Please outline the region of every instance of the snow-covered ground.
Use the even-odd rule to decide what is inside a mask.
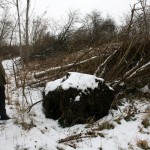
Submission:
[[[60,127],[57,121],[50,119],[46,119],[42,111],[42,103],[38,103],[37,105],[33,106],[29,113],[28,110],[29,106],[38,101],[42,99],[42,88],[32,88],[26,87],[25,92],[26,97],[22,97],[23,89],[21,88],[15,88],[15,82],[12,64],[11,60],[2,61],[8,76],[8,85],[6,85],[6,95],[7,93],[6,107],[8,115],[12,118],[11,120],[4,122],[0,125],[0,150],[71,150],[75,149],[80,150],[128,150],[126,149],[135,150],[140,150],[141,148],[150,149],[150,100],[149,102],[143,99],[142,101],[136,100],[130,100],[130,102],[125,98],[122,100],[124,104],[118,108],[120,109],[111,111],[109,115],[96,122],[92,122],[88,124],[84,125],[76,125],[72,127],[68,128],[64,128]],[[143,90],[147,92],[148,88],[146,86]],[[135,111],[135,114],[131,113]],[[28,104],[25,102],[28,101]]]

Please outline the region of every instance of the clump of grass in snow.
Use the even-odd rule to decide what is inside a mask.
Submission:
[[[121,124],[121,118],[119,116],[118,118],[114,120],[117,124]]]
[[[150,146],[149,148],[147,140],[138,140],[137,142],[137,146],[141,148],[141,149],[145,149],[146,150],[150,149]]]
[[[112,129],[114,129],[114,125],[112,123],[108,122],[103,122],[105,123],[99,124],[98,129],[99,130]]]
[[[149,122],[148,118],[146,118],[141,121],[143,122],[141,122],[144,127],[144,128],[148,128],[150,125],[150,120]]]

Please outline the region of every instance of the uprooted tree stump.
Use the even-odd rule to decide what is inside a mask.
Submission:
[[[114,92],[112,88],[107,85],[103,79],[90,75],[78,73],[74,73],[72,72],[70,73],[66,73],[68,74],[64,77],[60,79],[47,83],[45,90],[45,93],[43,99],[43,105],[45,116],[48,118],[59,119],[59,123],[64,127],[73,125],[79,123],[87,123],[87,121],[91,119],[96,120],[97,120],[107,115],[114,99]]]

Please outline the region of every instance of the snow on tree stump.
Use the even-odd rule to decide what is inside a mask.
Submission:
[[[114,90],[106,84],[104,80],[102,78],[98,78],[92,75],[85,74],[73,72],[69,72],[62,78],[58,79],[54,81],[48,82],[45,89],[45,93],[43,99],[43,105],[44,111],[46,118],[48,118],[59,119],[59,123],[64,127],[73,125],[79,123],[86,123],[90,119],[97,120],[107,115],[112,103],[114,99]]]

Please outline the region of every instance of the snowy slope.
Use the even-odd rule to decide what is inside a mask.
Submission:
[[[25,92],[26,98],[22,96],[22,88],[15,88],[15,79],[14,81],[12,62],[11,60],[5,60],[3,64],[8,75],[9,83],[6,87],[7,100],[6,103],[7,112],[12,119],[10,121],[4,122],[0,125],[0,150],[60,150],[74,150],[75,148],[78,150],[96,150],[100,149],[105,150],[128,150],[126,149],[140,150],[143,145],[149,150],[150,148],[150,129],[150,103],[143,99],[143,101],[136,100],[132,100],[130,104],[127,99],[123,98],[124,105],[119,107],[119,110],[115,111],[112,111],[109,115],[94,123],[92,122],[87,125],[76,125],[72,127],[68,128],[61,128],[58,123],[58,122],[51,119],[46,119],[42,111],[42,103],[39,103],[32,108],[30,112],[28,112],[28,108],[33,103],[38,101],[42,99],[42,88],[34,89],[29,88],[31,87],[26,87]],[[80,135],[75,138],[77,139],[67,140],[64,142],[59,142],[60,140],[73,135]],[[26,99],[29,102],[26,105]],[[137,112],[133,115],[132,112]],[[56,85],[57,88],[57,82]]]

